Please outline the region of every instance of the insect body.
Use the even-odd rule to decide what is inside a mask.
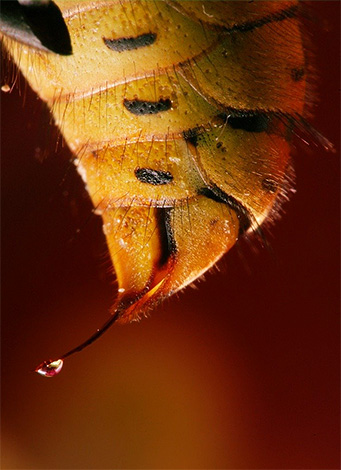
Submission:
[[[232,247],[243,232],[257,230],[264,220],[275,215],[274,207],[279,196],[284,194],[288,183],[290,126],[303,115],[306,94],[305,63],[298,17],[298,3],[294,1],[263,2],[227,1],[65,1],[59,0],[54,3],[60,8],[72,44],[72,52],[65,55],[24,44],[4,35],[4,44],[32,87],[50,107],[55,120],[76,157],[76,162],[97,211],[103,217],[103,227],[119,286],[117,299],[108,322],[86,342],[64,355],[62,359],[90,344],[113,323],[135,320],[150,308],[198,278]],[[46,376],[54,375],[57,361],[43,363],[38,370]]]

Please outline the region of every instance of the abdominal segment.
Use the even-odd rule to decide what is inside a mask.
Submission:
[[[125,322],[137,319],[158,303],[193,281],[214,264],[238,239],[239,221],[235,212],[223,203],[210,200],[202,195],[172,208],[136,207],[112,209],[103,213],[104,227],[110,253],[117,275],[119,295],[113,311],[120,305],[126,305],[126,309],[119,321]]]

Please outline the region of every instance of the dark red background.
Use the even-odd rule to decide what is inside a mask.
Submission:
[[[80,342],[104,322],[115,294],[99,218],[90,215],[90,206],[81,181],[68,161],[70,155],[59,146],[56,154],[50,149],[47,159],[40,163],[41,151],[55,141],[47,129],[39,103],[31,92],[27,92],[25,106],[17,90],[2,96],[2,413],[3,468],[94,468],[157,468],[324,469],[339,468],[339,55],[339,2],[313,2],[315,25],[310,26],[320,75],[319,92],[321,100],[312,123],[335,144],[336,153],[326,153],[321,147],[307,146],[296,140],[295,164],[297,179],[297,193],[285,207],[286,213],[273,229],[270,238],[273,254],[261,249],[256,255],[243,244],[229,253],[219,264],[220,271],[206,276],[206,281],[172,299],[139,324],[115,327],[95,345],[69,360],[60,376],[48,381],[29,371],[41,360],[59,355]]]

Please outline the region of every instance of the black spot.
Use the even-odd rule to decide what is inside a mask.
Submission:
[[[221,152],[226,153],[226,150],[227,152],[225,145],[224,147],[223,142],[219,141],[218,141],[216,145],[216,148],[221,151]]]
[[[291,76],[292,80],[296,82],[300,81],[304,77],[305,71],[303,67],[301,68],[293,68],[291,71]]]
[[[142,115],[155,114],[169,110],[171,108],[172,104],[170,99],[161,99],[155,102],[153,101],[145,101],[136,99],[130,100],[124,99],[123,103],[126,109],[133,114],[138,115]]]
[[[197,127],[195,128],[194,128],[183,131],[183,136],[186,142],[187,142],[196,147],[198,146],[198,140],[199,130],[201,130]]]
[[[268,115],[261,113],[248,113],[242,114],[237,115],[229,114],[227,120],[229,126],[234,129],[240,129],[249,132],[254,132],[259,133],[268,130],[269,124],[271,119]]]
[[[148,46],[154,43],[156,39],[157,35],[154,33],[148,33],[133,37],[123,37],[116,39],[111,39],[103,38],[105,45],[110,49],[114,51],[119,52],[127,51],[137,49]]]
[[[158,185],[164,185],[169,183],[173,180],[173,176],[170,172],[160,171],[148,168],[136,168],[134,172],[137,179],[143,183],[145,183],[157,186]]]
[[[263,188],[271,193],[275,193],[277,190],[277,186],[278,186],[276,181],[270,178],[266,178],[262,180],[262,186]]]

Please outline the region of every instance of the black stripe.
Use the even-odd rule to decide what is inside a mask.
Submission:
[[[168,0],[167,2],[170,6],[183,15],[184,15],[205,26],[205,28],[218,31],[230,32],[239,31],[244,32],[251,31],[269,23],[281,21],[295,16],[300,5],[293,5],[275,13],[273,13],[258,20],[253,21],[251,20],[240,24],[236,24],[232,26],[225,26],[219,23],[207,22],[190,13],[184,9],[177,3],[182,3],[175,0],[173,3],[173,0]],[[251,2],[255,0],[248,0]],[[234,1],[236,0],[229,0]]]
[[[157,186],[158,185],[162,185],[169,184],[173,179],[172,173],[168,172],[156,170],[149,168],[136,168],[134,172],[136,177],[140,182],[149,184]]]
[[[224,113],[220,113],[217,118],[227,124],[233,129],[240,129],[249,132],[256,132],[256,133],[268,131],[271,123],[276,115],[274,112],[254,110],[241,110],[233,109]]]
[[[292,5],[286,9],[255,21],[250,21],[239,25],[235,25],[230,28],[225,28],[229,32],[245,32],[252,31],[261,27],[267,24],[275,22],[279,22],[289,18],[295,17],[298,9],[298,5]]]
[[[154,43],[156,39],[157,35],[154,33],[148,33],[133,37],[122,37],[117,39],[113,39],[103,38],[105,45],[110,49],[117,52],[121,52],[126,51],[133,50],[148,46]]]
[[[198,192],[199,195],[202,195],[217,202],[227,204],[231,209],[235,211],[239,220],[239,236],[249,229],[252,224],[253,219],[249,211],[242,203],[238,201],[233,197],[227,194],[215,185],[211,185],[210,187],[205,187],[201,188]]]
[[[157,226],[158,224],[160,242],[161,246],[161,255],[158,262],[158,266],[159,268],[165,265],[169,259],[177,253],[177,248],[171,223],[171,213],[172,209],[168,208],[161,208],[156,210]]]
[[[252,132],[259,133],[268,130],[270,121],[270,117],[262,113],[253,114],[249,114],[245,113],[246,114],[238,116],[228,115],[227,122],[230,127],[234,129],[240,129],[248,132]]]
[[[171,108],[172,104],[170,99],[161,99],[158,101],[145,101],[136,99],[130,100],[124,99],[123,103],[126,109],[133,114],[138,115],[142,115],[155,114],[169,110]]]

